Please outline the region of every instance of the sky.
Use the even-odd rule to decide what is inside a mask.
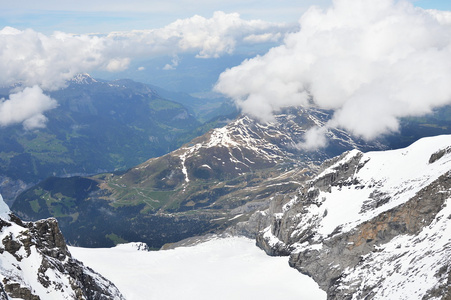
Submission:
[[[118,0],[107,1],[105,0],[91,1],[86,0],[70,1],[45,0],[39,1],[23,0],[11,1],[1,0],[0,27],[9,26],[19,29],[32,28],[37,31],[48,34],[58,30],[70,33],[108,33],[112,31],[118,31],[138,29],[147,29],[163,27],[177,19],[183,19],[198,15],[209,18],[215,11],[223,11],[227,13],[237,12],[245,19],[259,19],[272,22],[296,22],[305,11],[312,5],[319,6],[325,8],[331,5],[332,0],[286,0],[270,1],[244,0],[240,1],[206,0],[197,1],[179,0],[155,1],[135,0],[126,1]],[[409,0],[417,6],[428,9],[451,10],[451,1],[445,0]]]
[[[272,114],[282,107],[290,105],[313,105],[334,111],[333,119],[324,127],[312,129],[299,146],[308,149],[324,146],[328,143],[324,137],[330,127],[338,127],[369,140],[398,130],[400,117],[425,115],[435,108],[451,103],[451,1],[421,0],[360,0],[198,1],[194,2],[169,0],[163,2],[138,0],[122,1],[46,1],[34,2],[26,0],[10,1],[1,0],[0,25],[0,85],[7,86],[20,82],[8,99],[0,100],[0,126],[22,123],[26,130],[45,127],[46,121],[45,112],[56,107],[57,103],[45,95],[46,91],[62,88],[70,78],[79,73],[102,71],[112,73],[127,70],[134,61],[166,55],[172,58],[161,71],[177,70],[180,55],[189,54],[199,59],[213,59],[234,54],[237,50],[270,43],[275,46],[263,54],[246,60],[236,67],[225,70],[218,79],[215,90],[233,99],[242,111],[265,122],[272,121]]]
[[[76,1],[52,1],[46,0],[37,2],[28,0],[8,1],[2,0],[0,16],[0,27],[11,26],[19,29],[32,28],[40,32],[49,34],[56,30],[73,33],[108,33],[112,31],[118,31],[138,29],[149,29],[163,27],[176,20],[189,18],[195,15],[199,15],[208,18],[212,16],[215,11],[222,11],[226,13],[238,13],[246,20],[259,19],[271,22],[296,22],[301,14],[307,10],[311,4],[326,6],[331,0],[282,0],[274,1],[266,0],[262,1],[252,0],[239,1],[235,0],[226,1],[220,0],[203,0],[197,1],[179,0],[157,1],[134,0],[126,1],[117,0],[107,1],[103,0],[97,1],[80,0]]]

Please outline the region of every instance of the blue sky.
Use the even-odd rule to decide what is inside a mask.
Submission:
[[[451,1],[447,0],[419,0],[417,1],[412,1],[415,5],[426,9],[431,9],[446,10],[451,11]]]
[[[197,1],[177,0],[158,1],[130,0],[90,1],[86,0],[72,1],[62,1],[52,0],[34,1],[26,0],[8,1],[2,0],[0,15],[0,27],[9,26],[19,29],[31,28],[37,31],[49,34],[55,31],[61,31],[73,33],[107,33],[113,31],[160,28],[178,19],[189,18],[196,14],[203,16],[207,18],[211,17],[214,11],[223,11],[227,13],[238,12],[243,19],[260,19],[271,22],[296,22],[303,13],[313,4],[324,8],[331,5],[332,0],[267,0],[263,1],[249,0],[238,1],[208,0]],[[451,10],[451,0],[409,0],[417,6],[430,9]]]

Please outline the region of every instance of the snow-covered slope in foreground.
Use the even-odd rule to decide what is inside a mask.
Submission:
[[[149,252],[145,251],[137,251],[132,244],[121,245],[114,248],[93,249],[70,247],[70,251],[79,259],[114,282],[128,300],[141,299],[163,299],[167,300],[192,299],[202,300],[207,299],[241,300],[254,299],[317,300],[326,299],[326,295],[313,280],[288,266],[286,257],[270,257],[256,247],[254,241],[246,238],[231,237],[223,239],[214,239],[207,242],[190,247],[182,247],[171,250]]]
[[[328,294],[329,299],[448,299],[451,295],[451,135],[422,139],[404,149],[389,151],[363,153],[355,150],[344,154],[324,164],[322,172],[291,196],[291,201],[282,205],[281,213],[275,214],[272,224],[258,237],[259,245],[271,254],[290,254],[290,264],[302,272],[311,275]]]

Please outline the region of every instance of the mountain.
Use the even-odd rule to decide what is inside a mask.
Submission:
[[[59,103],[58,107],[45,113],[48,119],[46,128],[28,131],[24,130],[21,124],[0,129],[0,182],[5,200],[10,204],[14,199],[16,194],[31,184],[36,183],[50,176],[65,176],[79,174],[90,174],[118,170],[125,170],[150,158],[164,155],[190,139],[185,137],[198,129],[201,124],[182,104],[163,98],[147,85],[128,80],[101,81],[95,79],[86,74],[82,74],[69,81],[67,88],[47,93]]]
[[[357,150],[352,150],[325,162],[316,176],[302,184],[300,188],[277,199],[270,210],[258,213],[270,216],[269,226],[257,234],[257,244],[271,255],[288,255],[290,265],[313,278],[328,295],[328,299],[451,299],[451,182],[451,135],[446,135],[422,139],[406,148],[395,150],[363,153]]]
[[[125,172],[115,173],[105,173],[89,177],[49,178],[18,196],[11,209],[24,219],[33,220],[52,216],[58,218],[62,230],[69,242],[82,246],[111,246],[120,242],[142,241],[154,248],[159,248],[164,244],[207,232],[216,232],[247,218],[257,209],[268,207],[273,194],[297,188],[300,181],[313,171],[318,163],[343,151],[355,148],[366,149],[380,149],[385,146],[378,143],[366,143],[340,130],[329,131],[330,144],[327,148],[316,151],[306,151],[296,146],[301,141],[305,131],[313,126],[325,123],[331,116],[330,112],[311,108],[288,108],[276,116],[276,122],[262,124],[243,115],[224,127],[214,129],[166,155],[151,159]]]
[[[9,212],[8,208],[0,195],[0,280],[0,299],[28,299],[32,300],[45,299],[125,299],[114,284],[80,262],[73,258],[67,247],[56,220],[52,219],[40,220],[36,222],[23,222],[17,217]]]
[[[239,114],[236,106],[232,100],[223,97],[214,93],[202,93],[195,97],[187,93],[181,92],[169,91],[159,87],[149,84],[147,85],[161,96],[166,99],[174,101],[183,105],[188,109],[190,113],[194,115],[196,119],[202,122],[207,122],[215,118],[222,116],[227,116],[229,115],[235,117]]]
[[[255,235],[259,246],[271,255],[288,256],[290,266],[311,277],[327,294],[328,299],[449,299],[451,295],[451,175],[451,134],[421,139],[404,149],[365,152],[353,149],[326,161],[319,167],[311,170],[312,176],[301,175],[302,166],[294,165],[279,183],[290,183],[296,179],[296,185],[270,193],[268,208],[254,207],[249,217],[243,220],[241,215],[235,215],[235,219],[241,221],[226,229],[228,233]],[[134,291],[112,263],[127,256],[133,266],[140,265],[136,281],[141,280],[139,273],[145,265],[154,270],[161,266],[163,258],[172,267],[191,262],[194,266],[181,269],[196,270],[190,277],[200,278],[204,273],[197,269],[197,259],[219,261],[230,275],[235,262],[220,254],[232,240],[215,240],[210,237],[199,237],[195,243],[203,239],[211,242],[188,248],[155,252],[153,258],[149,252],[132,250],[131,246],[140,248],[143,244],[131,244],[111,249],[74,249],[75,253],[100,268],[131,295]],[[52,226],[57,222],[52,219],[27,224],[9,213],[5,204],[0,202],[3,255],[0,271],[6,268],[13,268],[33,255],[33,248],[54,258],[63,258],[60,248],[53,246],[61,243],[62,237]],[[186,146],[182,186],[198,180],[188,170],[187,162],[189,150],[216,145],[230,145],[239,140],[226,135],[218,136],[224,128],[211,131],[208,141]],[[256,148],[258,155],[280,163],[275,147],[262,152]],[[186,278],[165,273],[165,284],[175,278],[186,285]],[[232,254],[246,259],[237,267],[250,260],[256,262],[255,258],[244,253]],[[163,290],[150,290],[161,295],[175,295]],[[28,240],[32,243],[32,254],[27,256]],[[48,270],[41,266],[39,270],[50,278]],[[32,283],[33,293],[40,288],[38,283]],[[90,186],[83,186],[80,190],[89,193]],[[280,279],[278,273],[272,273],[272,280]],[[121,271],[130,272],[129,266],[122,266]],[[60,194],[67,189],[58,184]],[[107,283],[103,283],[111,291],[116,291]],[[23,278],[25,274],[21,273],[13,278]],[[25,265],[19,265],[19,271],[26,269]],[[141,295],[146,295],[146,290],[140,289]],[[159,276],[150,283],[163,279]],[[18,290],[14,284],[9,290]],[[227,259],[227,264],[217,257]],[[177,221],[176,212],[172,221]],[[64,267],[56,267],[60,272]],[[273,156],[267,157],[270,150]],[[253,293],[248,289],[242,292]],[[46,292],[55,292],[50,288]]]

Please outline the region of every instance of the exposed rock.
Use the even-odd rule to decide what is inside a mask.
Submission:
[[[0,281],[0,300],[8,300],[8,297],[4,288],[3,284]]]
[[[32,294],[30,290],[28,288],[22,287],[21,287],[19,283],[5,283],[5,291],[10,297],[22,299],[27,300],[42,300],[39,296]]]
[[[351,231],[336,235],[323,241],[321,250],[309,250],[291,254],[289,264],[303,273],[313,277],[318,284],[327,291],[330,299],[346,299],[345,295],[350,295],[357,292],[354,288],[344,289],[340,278],[345,269],[355,267],[365,255],[376,250],[378,246],[385,244],[397,236],[406,234],[417,235],[423,227],[430,225],[442,208],[445,200],[451,195],[451,179],[448,175],[444,175],[404,204],[381,214],[369,221],[363,223]],[[370,291],[373,287],[365,287]],[[448,191],[440,194],[439,191]]]
[[[35,222],[23,222],[11,213],[10,218],[11,223],[0,219],[2,230],[0,234],[2,243],[1,251],[2,251],[0,277],[3,283],[0,293],[0,300],[2,293],[14,298],[35,300],[46,299],[47,294],[57,298],[86,299],[104,300],[109,299],[123,299],[122,295],[112,283],[92,270],[86,267],[80,262],[72,258],[57,223],[56,219],[52,218]],[[32,273],[37,274],[34,279]],[[12,255],[8,257],[5,253]]]
[[[2,239],[3,249],[8,252],[15,257],[18,261],[22,260],[22,258],[21,256],[16,254],[16,253],[22,246],[22,244],[16,241],[13,236],[11,232],[10,234],[6,236]]]
[[[287,199],[279,200],[279,211],[272,215],[271,225],[257,235],[257,244],[270,255],[289,255],[289,265],[310,276],[328,293],[328,299],[414,299],[450,299],[451,259],[451,192],[451,147],[439,147],[451,144],[451,137],[437,137],[428,141],[422,141],[408,148],[379,154],[364,154],[358,151],[352,151],[326,162],[317,176],[295,192],[286,194]],[[433,152],[434,147],[442,150]]]
[[[431,164],[435,162],[441,158],[446,154],[447,154],[451,153],[451,147],[447,147],[444,149],[442,149],[432,154],[429,160],[430,165]]]

